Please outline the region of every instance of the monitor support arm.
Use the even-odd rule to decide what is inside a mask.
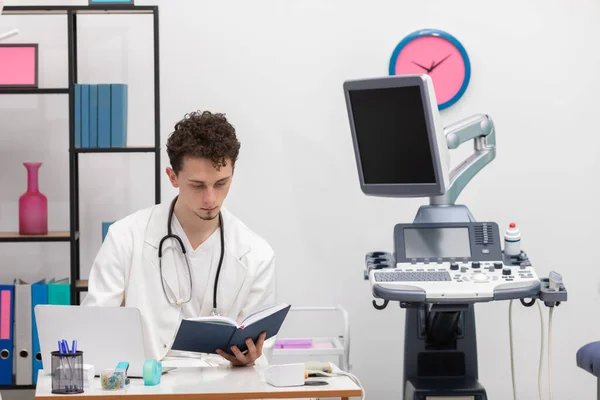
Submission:
[[[468,118],[464,119],[444,128],[446,138],[449,150],[456,149],[462,144],[470,140],[474,139],[474,153],[453,169],[449,175],[450,183],[444,195],[431,197],[430,200],[430,205],[436,206],[445,205],[454,205],[461,192],[475,175],[495,158],[496,150],[495,130],[493,122],[488,115],[479,114]]]

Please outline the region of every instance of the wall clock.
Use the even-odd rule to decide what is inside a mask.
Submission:
[[[389,70],[389,75],[418,74],[427,73],[432,78],[439,111],[450,107],[462,97],[466,90],[470,81],[471,69],[469,58],[464,47],[455,37],[443,31],[431,29],[424,29],[412,33],[407,36],[396,46],[390,59]]]

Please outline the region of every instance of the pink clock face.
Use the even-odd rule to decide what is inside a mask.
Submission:
[[[432,36],[423,36],[410,41],[407,45],[402,48],[396,59],[395,70],[395,75],[410,74],[428,74],[432,79],[438,104],[442,104],[447,102],[453,98],[460,90],[465,78],[465,62],[460,51],[450,42],[442,37]]]

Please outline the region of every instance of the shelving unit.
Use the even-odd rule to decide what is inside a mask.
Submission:
[[[143,6],[112,4],[104,5],[76,6],[5,6],[2,15],[66,15],[67,19],[68,49],[68,88],[0,88],[0,94],[69,94],[69,145],[70,197],[70,232],[76,233],[62,232],[54,232],[44,236],[26,236],[13,233],[0,233],[0,242],[59,242],[70,241],[71,255],[70,259],[71,304],[80,304],[79,293],[87,291],[87,286],[80,278],[79,204],[79,155],[89,153],[154,153],[155,171],[155,204],[160,203],[160,96],[159,45],[159,21],[158,6]],[[77,18],[78,14],[148,14],[153,16],[154,66],[154,122],[155,126],[154,147],[105,148],[76,148],[74,138],[75,131],[74,120],[74,88],[78,81],[77,34]]]
[[[328,312],[335,312],[340,314],[343,320],[343,334],[336,337],[331,337],[313,336],[306,338],[297,338],[285,337],[279,334],[277,340],[285,339],[290,340],[307,339],[311,339],[313,344],[313,348],[273,348],[272,357],[279,357],[296,358],[296,363],[298,358],[315,357],[319,357],[321,361],[328,357],[337,357],[337,365],[341,370],[349,372],[351,368],[350,359],[350,336],[349,317],[347,312],[341,305],[336,306],[292,306],[289,313]],[[319,346],[324,344],[328,346]]]
[[[20,235],[16,232],[0,232],[0,243],[19,242],[70,242],[70,264],[71,304],[80,304],[80,293],[87,291],[87,280],[81,280],[80,272],[79,195],[79,158],[81,154],[96,153],[154,153],[154,164],[155,204],[160,203],[160,96],[159,43],[159,19],[158,6],[141,6],[122,4],[107,4],[105,5],[75,6],[5,6],[1,15],[66,15],[68,42],[68,88],[0,88],[0,94],[6,95],[17,94],[43,95],[48,94],[65,94],[69,96],[69,129],[68,142],[69,158],[70,230],[66,232],[51,232],[46,235]],[[92,14],[147,14],[153,17],[154,81],[154,147],[104,148],[75,148],[75,126],[74,122],[75,98],[74,94],[75,86],[78,82],[77,33],[78,22],[76,16]],[[17,389],[33,389],[34,385],[20,386],[0,386],[0,390]]]
[[[0,243],[64,242],[70,243],[70,262],[71,304],[80,304],[80,294],[87,291],[87,280],[82,280],[80,274],[79,196],[79,156],[91,153],[154,153],[154,164],[155,204],[160,203],[160,91],[158,6],[139,6],[123,4],[108,4],[88,6],[5,6],[1,15],[31,15],[66,16],[67,22],[68,48],[68,88],[0,88],[0,95],[24,94],[35,95],[69,95],[69,131],[68,140],[69,162],[69,198],[70,202],[69,219],[69,232],[50,232],[46,235],[21,235],[17,232],[0,232]],[[98,148],[75,148],[75,125],[74,121],[75,109],[75,86],[78,82],[77,33],[77,16],[92,14],[146,14],[153,17],[154,66],[154,147]],[[9,390],[27,390],[35,389],[35,385],[0,385],[0,391]]]

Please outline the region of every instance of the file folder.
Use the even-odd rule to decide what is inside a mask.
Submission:
[[[127,146],[128,108],[128,93],[126,84],[111,84],[111,141],[111,147],[123,148]]]
[[[81,87],[79,84],[75,84],[74,87],[74,144],[75,148],[81,148]]]
[[[48,295],[48,304],[59,305],[71,305],[70,294],[70,283],[64,283],[52,282],[47,285]]]
[[[98,84],[98,111],[97,115],[98,133],[98,148],[111,148],[111,84]]]
[[[37,378],[40,370],[43,369],[43,363],[35,315],[34,309],[37,304],[47,304],[48,300],[47,285],[44,283],[36,283],[31,286],[31,299],[32,339],[32,381],[34,385],[37,384]]]
[[[13,332],[14,308],[13,304],[14,298],[14,285],[0,285],[0,385],[12,385],[13,381],[13,349],[14,341]]]
[[[81,136],[82,134],[81,143],[81,148],[90,148],[90,129],[89,114],[90,108],[89,103],[90,99],[89,94],[90,84],[81,84]]]
[[[14,339],[14,357],[16,357],[15,374],[16,385],[32,385],[32,363],[31,359],[32,349],[32,327],[31,312],[32,308],[31,295],[31,285],[17,280],[14,287]]]
[[[90,84],[89,87],[89,146],[91,148],[98,148],[98,85],[94,84]]]

